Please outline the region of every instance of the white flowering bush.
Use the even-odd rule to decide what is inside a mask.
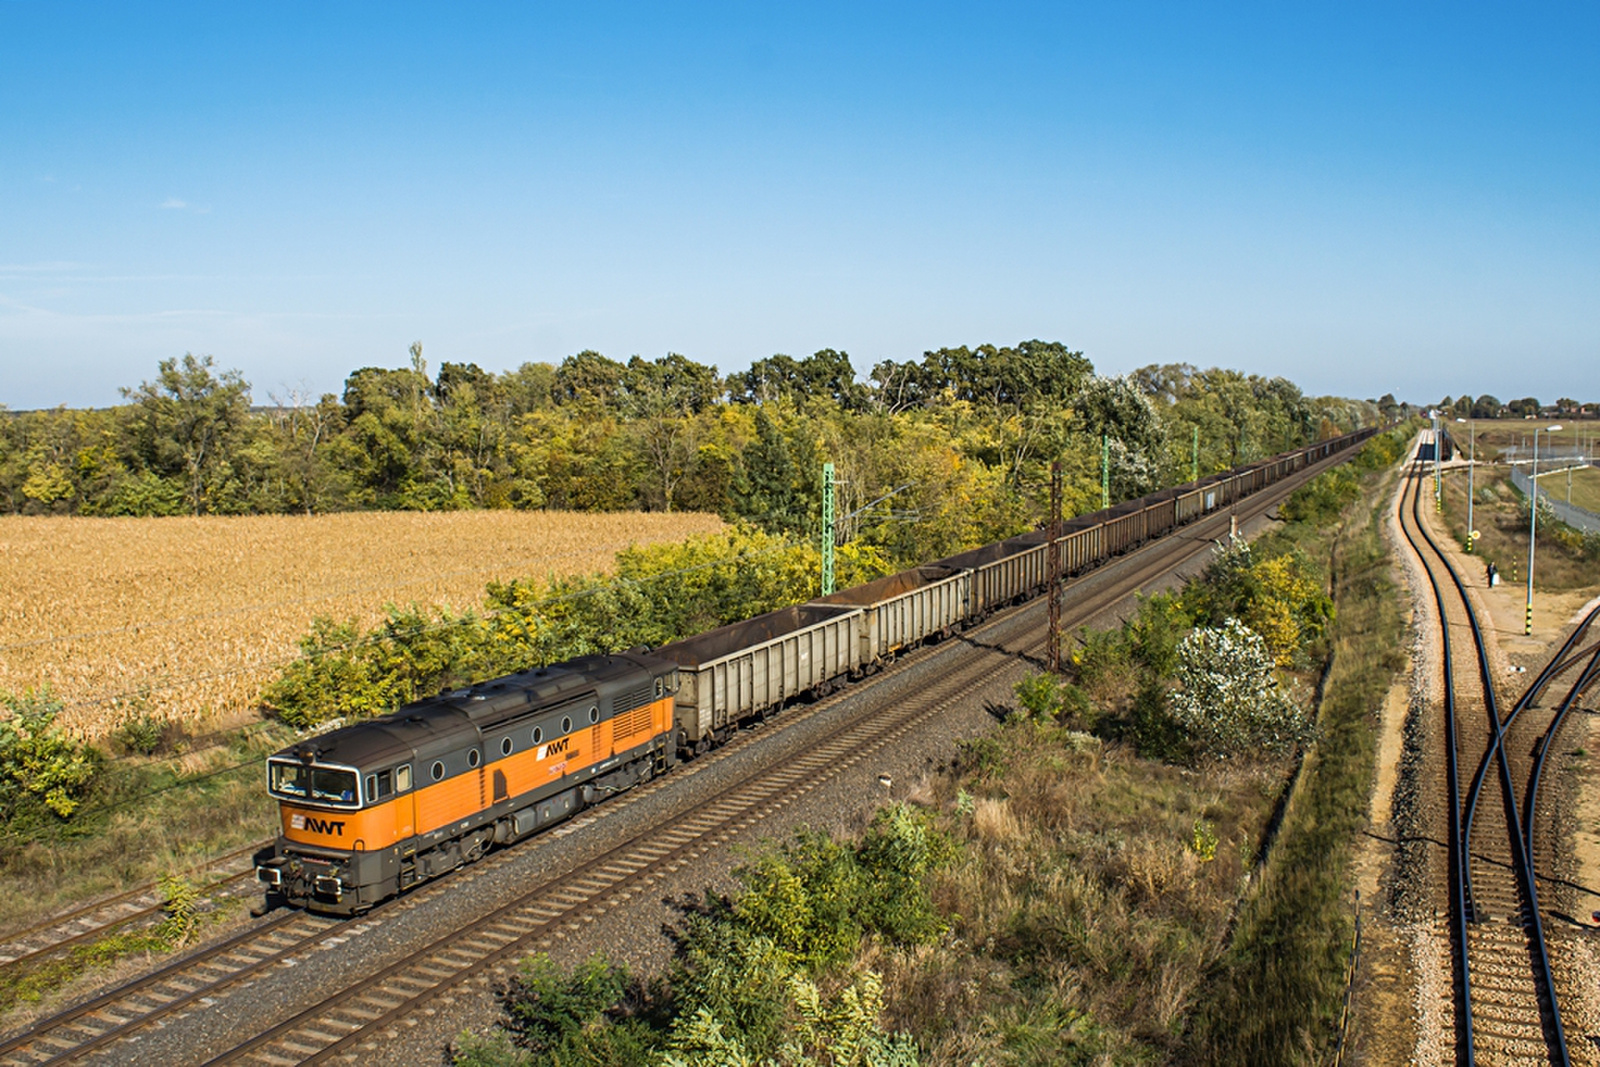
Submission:
[[[1314,730],[1308,714],[1278,680],[1273,656],[1263,638],[1235,618],[1227,618],[1220,627],[1195,629],[1178,644],[1176,678],[1181,687],[1170,696],[1170,717],[1187,736],[1197,755],[1223,758],[1283,752],[1309,740]]]

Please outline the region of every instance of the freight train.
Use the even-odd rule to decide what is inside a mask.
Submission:
[[[882,667],[901,652],[954,633],[1046,590],[1049,531],[1034,531],[657,648],[583,657],[448,692],[404,706],[393,713],[307,738],[268,758],[267,788],[280,807],[281,835],[256,872],[271,905],[287,904],[336,915],[352,915],[542,829],[614,793],[631,788],[727,740],[735,730],[803,696],[817,696]],[[1057,528],[1063,574],[1082,572],[1366,440],[1370,428],[1070,520]]]

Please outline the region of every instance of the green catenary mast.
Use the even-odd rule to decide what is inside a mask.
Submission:
[[[821,594],[825,596],[834,592],[835,575],[834,570],[834,512],[835,506],[834,463],[828,462],[823,465],[821,556],[822,561]]]

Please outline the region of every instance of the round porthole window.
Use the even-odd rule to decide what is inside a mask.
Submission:
[[[480,762],[480,753],[477,749],[469,750],[468,759],[469,766],[476,768]]]
[[[589,710],[589,721],[592,723],[597,723],[599,719],[599,711],[597,706],[592,706]]]
[[[539,745],[542,741],[543,733],[541,728],[535,727],[532,732],[531,738],[534,745]]]
[[[572,721],[570,717],[563,717],[561,724],[561,729],[563,734],[570,732],[572,725]]]
[[[503,756],[508,756],[512,753],[513,747],[513,743],[511,737],[504,737],[500,747]]]
[[[444,776],[445,768],[442,761],[435,761],[432,765],[430,773],[434,781],[438,781]]]

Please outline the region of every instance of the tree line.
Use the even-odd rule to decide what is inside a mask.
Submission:
[[[363,367],[348,376],[341,394],[274,393],[257,406],[250,383],[205,355],[162,360],[153,379],[122,390],[126,402],[110,408],[6,412],[0,419],[0,510],[12,514],[133,515],[316,513],[356,509],[449,509],[700,510],[777,532],[815,529],[820,464],[836,463],[844,538],[869,533],[895,557],[912,548],[902,528],[916,528],[919,548],[957,547],[1015,531],[1041,515],[1051,459],[1065,462],[1068,511],[1098,508],[1103,438],[1110,454],[1111,494],[1120,500],[1350,429],[1379,416],[1375,403],[1310,397],[1288,380],[1183,364],[1152,365],[1125,376],[1099,376],[1086,356],[1059,343],[1036,341],[939,349],[914,360],[880,362],[861,380],[846,353],[826,349],[802,358],[775,354],[731,375],[678,354],[621,362],[592,351],[494,374],[472,363],[443,362],[432,374],[418,342],[401,368]]]

